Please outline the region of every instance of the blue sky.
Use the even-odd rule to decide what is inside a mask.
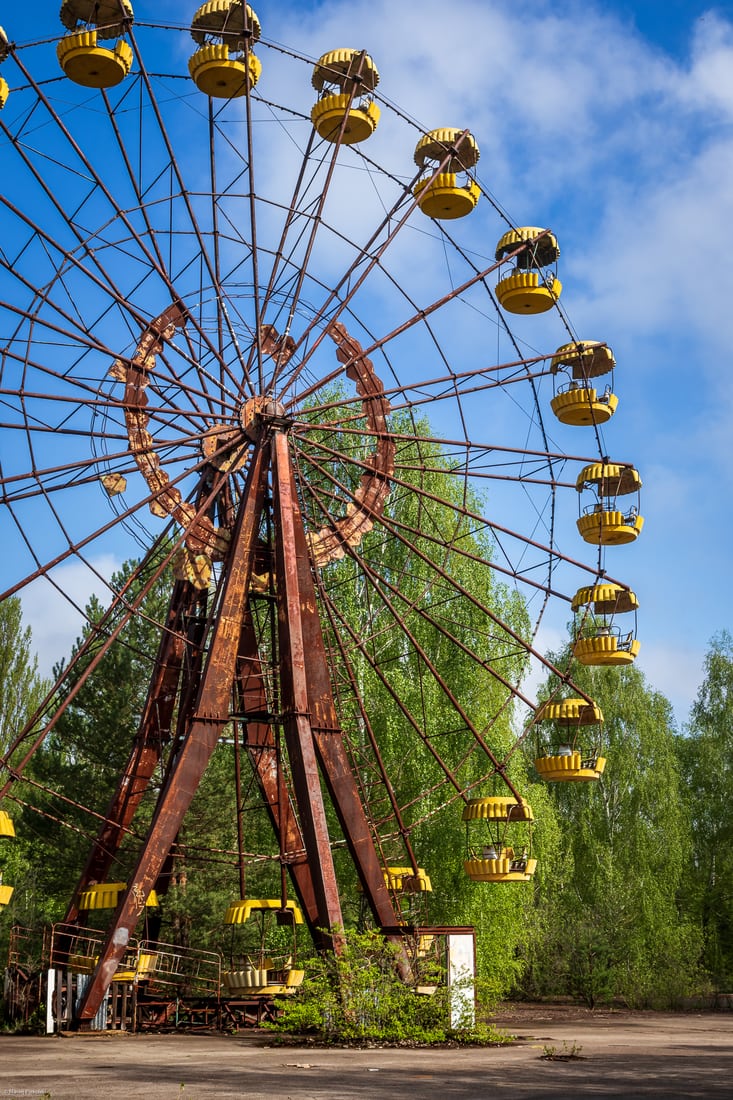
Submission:
[[[517,223],[550,226],[561,243],[562,304],[580,338],[608,341],[616,354],[619,410],[604,432],[610,455],[635,464],[643,477],[644,533],[624,557],[608,561],[609,572],[630,584],[639,597],[640,668],[673,703],[679,721],[684,722],[702,676],[702,662],[712,634],[731,625],[731,594],[727,584],[731,533],[731,415],[733,411],[728,316],[733,285],[726,243],[733,220],[733,11],[731,4],[668,3],[541,3],[519,7],[489,0],[425,0],[419,5],[392,0],[364,0],[352,3],[257,3],[264,36],[313,56],[340,45],[364,46],[378,62],[382,94],[427,128],[447,125],[468,126],[482,147],[478,178]],[[31,592],[25,609],[44,664],[62,655],[79,624],[64,610],[50,617],[48,592]],[[1,17],[9,36],[20,42],[57,33],[55,9],[41,28],[37,11],[15,6]],[[181,20],[181,2],[136,3],[138,19],[154,8],[155,19]],[[563,633],[566,608],[545,623],[539,644],[554,645]],[[89,575],[70,566],[64,581],[82,600],[89,589]],[[557,444],[570,454],[585,452],[571,429],[556,430]],[[541,324],[526,336],[527,354],[543,341]],[[104,574],[117,562],[107,550],[95,562]],[[567,553],[577,553],[577,542],[567,541]]]

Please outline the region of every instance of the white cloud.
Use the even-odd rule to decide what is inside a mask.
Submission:
[[[622,405],[604,433],[610,453],[637,464],[645,481],[641,508],[650,518],[638,546],[609,555],[608,572],[644,589],[640,620],[644,665],[651,682],[680,700],[696,690],[705,638],[732,619],[730,599],[722,583],[731,520],[721,514],[721,492],[728,477],[733,386],[728,368],[730,287],[726,241],[733,214],[733,25],[712,11],[690,26],[689,50],[681,61],[666,55],[605,7],[562,0],[521,9],[493,0],[453,0],[449,8],[435,0],[416,5],[400,0],[361,0],[289,6],[264,0],[256,5],[266,40],[283,41],[311,58],[336,47],[366,48],[382,74],[378,92],[425,127],[469,126],[481,146],[480,180],[520,224],[550,225],[560,237],[563,305],[581,338],[608,339],[618,355],[616,386]],[[350,167],[346,149],[337,185],[329,195],[326,216],[358,243],[366,239],[381,208],[370,175]],[[262,46],[263,76],[257,92],[308,113],[314,99],[309,70]],[[388,110],[364,151],[404,181],[414,173],[412,154],[419,133]],[[417,214],[388,253],[391,270],[411,273],[411,287],[428,288],[433,226]],[[289,199],[292,166],[269,154],[283,134],[273,122],[273,138],[255,167],[258,192]],[[55,659],[69,647],[53,636],[55,626],[73,642],[80,625],[67,626],[68,607],[44,615],[44,595],[33,610],[38,638]],[[491,256],[500,220],[484,199],[469,224],[457,228],[479,255]],[[317,246],[325,280],[341,267],[342,247],[329,249],[327,235]],[[585,436],[550,425],[558,445],[575,454],[591,446]],[[287,129],[291,150],[303,147],[309,126],[300,120]],[[544,330],[539,322],[520,331],[527,345],[541,346]],[[654,643],[684,633],[691,639],[688,651]],[[693,571],[707,553],[716,563],[705,578]],[[680,576],[692,577],[698,591],[680,597]],[[81,604],[95,585],[78,577]],[[576,554],[577,540],[569,524],[568,552]],[[170,18],[179,19],[179,4],[166,3]],[[663,580],[676,599],[659,593]]]
[[[24,622],[32,631],[33,645],[38,657],[40,674],[49,676],[55,664],[63,659],[68,660],[73,644],[81,634],[85,621],[82,611],[92,595],[97,593],[104,607],[109,601],[110,595],[104,583],[121,565],[112,555],[107,554],[90,560],[89,566],[78,559],[53,570],[53,584],[45,578],[39,578],[21,592]]]
[[[703,678],[703,666],[705,650],[692,647],[654,644],[643,646],[638,659],[638,666],[646,677],[648,685],[665,696],[672,704],[678,728],[682,727],[689,719],[690,709]]]
[[[692,42],[692,62],[688,80],[682,89],[683,97],[694,106],[718,108],[723,115],[733,118],[733,27],[712,10],[696,22]]]

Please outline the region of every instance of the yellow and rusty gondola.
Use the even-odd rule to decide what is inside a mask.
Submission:
[[[541,705],[536,714],[536,749],[534,765],[541,778],[549,782],[586,782],[599,780],[605,769],[606,758],[601,755],[603,718],[600,708],[594,703],[581,698],[572,698],[552,700]]]
[[[69,33],[60,39],[57,48],[58,61],[67,78],[82,86],[95,89],[109,89],[121,83],[130,71],[133,61],[133,50],[123,36],[134,19],[133,8],[129,0],[63,0],[60,12],[61,22]]]
[[[278,899],[241,899],[232,903],[226,911],[224,923],[234,928],[246,924],[254,917],[258,925],[244,942],[233,946],[229,967],[222,972],[222,984],[229,997],[245,997],[254,996],[266,998],[293,994],[301,984],[305,975],[304,970],[297,967],[297,926],[304,924],[300,908],[294,901]],[[277,925],[292,928],[292,941],[288,950],[278,955],[267,941],[273,919]]]
[[[466,825],[466,855],[463,870],[475,882],[528,882],[536,872],[537,860],[531,856],[531,846],[533,814],[529,804],[507,796],[491,796],[469,799],[466,803],[462,815]]]
[[[371,57],[363,51],[355,49],[335,49],[321,56],[313,69],[312,85],[320,95],[311,112],[311,120],[316,131],[324,140],[349,145],[363,142],[374,133],[380,118],[380,110],[374,99],[374,91],[379,81],[379,73]]]
[[[574,624],[573,654],[581,664],[595,666],[622,666],[632,663],[638,655],[640,644],[636,636],[636,611],[639,605],[636,595],[629,589],[613,583],[607,583],[578,589],[570,604],[575,615]],[[617,624],[616,617],[634,613],[634,625],[630,630]]]
[[[511,255],[514,266],[510,274],[501,278],[496,287],[496,294],[502,308],[514,314],[539,314],[547,311],[557,302],[562,290],[562,285],[556,274],[556,265],[560,250],[556,237],[548,230],[536,227],[518,227],[503,234],[496,247],[495,258],[499,261]]]
[[[198,47],[188,61],[189,74],[199,90],[212,98],[232,99],[243,96],[258,83],[262,69],[261,62],[252,51],[251,46],[259,40],[261,27],[258,17],[251,7],[240,0],[209,0],[196,10],[191,25],[191,34]]]
[[[480,189],[472,173],[480,157],[479,147],[470,132],[454,128],[439,128],[426,133],[417,144],[414,154],[414,161],[422,173],[413,190],[420,208],[427,216],[440,220],[450,220],[469,215],[475,208],[480,198]]]
[[[579,500],[580,514],[576,525],[584,541],[596,545],[620,545],[633,542],[642,531],[644,520],[639,511],[639,496],[642,483],[639,473],[634,467],[606,462],[597,462],[585,466],[577,476],[576,488],[580,496]],[[618,498],[636,496],[635,501],[624,508]],[[584,505],[584,495],[589,491],[592,495],[592,502]]]
[[[562,423],[578,426],[603,425],[613,416],[618,406],[618,398],[613,392],[613,372],[615,365],[615,358],[611,349],[605,344],[592,341],[575,341],[557,349],[551,360],[551,371],[555,379],[555,390],[551,405],[554,414]],[[611,380],[600,391],[594,383],[594,378],[611,374]],[[559,384],[556,379],[562,374],[568,380]]]

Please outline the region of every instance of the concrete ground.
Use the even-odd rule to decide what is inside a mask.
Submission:
[[[112,1100],[144,1097],[148,1100],[199,1100],[215,1096],[221,1100],[351,1100],[471,1100],[494,1097],[528,1100],[541,1097],[665,1098],[730,1098],[733,1094],[733,1012],[664,1014],[562,1009],[542,1006],[506,1007],[493,1023],[519,1038],[511,1046],[476,1049],[381,1049],[321,1048],[304,1045],[272,1046],[270,1037],[254,1031],[232,1036],[213,1034],[131,1035],[119,1034],[37,1037],[0,1036],[0,1100]]]

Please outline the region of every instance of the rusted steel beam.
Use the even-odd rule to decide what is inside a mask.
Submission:
[[[343,921],[311,725],[307,683],[308,669],[313,659],[313,646],[320,646],[324,661],[323,644],[305,624],[313,613],[317,613],[304,528],[296,491],[287,436],[282,430],[273,434],[273,484],[278,621],[280,649],[282,704],[284,715],[284,731],[307,854],[313,876],[319,929],[330,929],[342,925]]]
[[[160,795],[147,837],[126,890],[122,896],[90,982],[77,1008],[76,1026],[88,1026],[98,1010],[126,948],[131,934],[143,911],[146,900],[159,875],[222,731],[230,717],[232,690],[243,615],[251,579],[266,485],[267,465],[265,447],[255,447],[242,505],[232,539],[231,553],[227,563],[219,612],[216,621],[196,703],[189,716],[187,732]]]
[[[287,632],[291,657],[296,704],[300,711],[305,710],[303,721],[310,735],[308,742],[313,745],[361,883],[375,918],[380,927],[393,926],[400,922],[384,880],[383,869],[376,852],[374,841],[346,751],[332,693],[330,676],[304,528],[295,490],[294,478],[285,437],[281,434],[276,438],[277,458],[277,483],[289,487],[290,517],[284,516],[282,504],[276,518],[283,524],[291,518],[289,529],[282,531],[282,543],[290,548],[288,567],[293,575],[292,586],[298,601],[297,606],[288,606]],[[298,635],[291,628],[296,617],[299,625]],[[316,793],[320,800],[320,783]]]
[[[247,719],[247,715],[266,715],[268,706],[255,633],[250,613],[248,609],[243,622],[237,673],[239,705],[246,721],[246,737],[245,744],[273,830],[278,838],[300,904],[309,927],[313,930],[318,927],[319,916],[312,873],[307,857],[304,838],[294,810],[293,800],[278,761],[277,747],[272,725],[267,720]]]

